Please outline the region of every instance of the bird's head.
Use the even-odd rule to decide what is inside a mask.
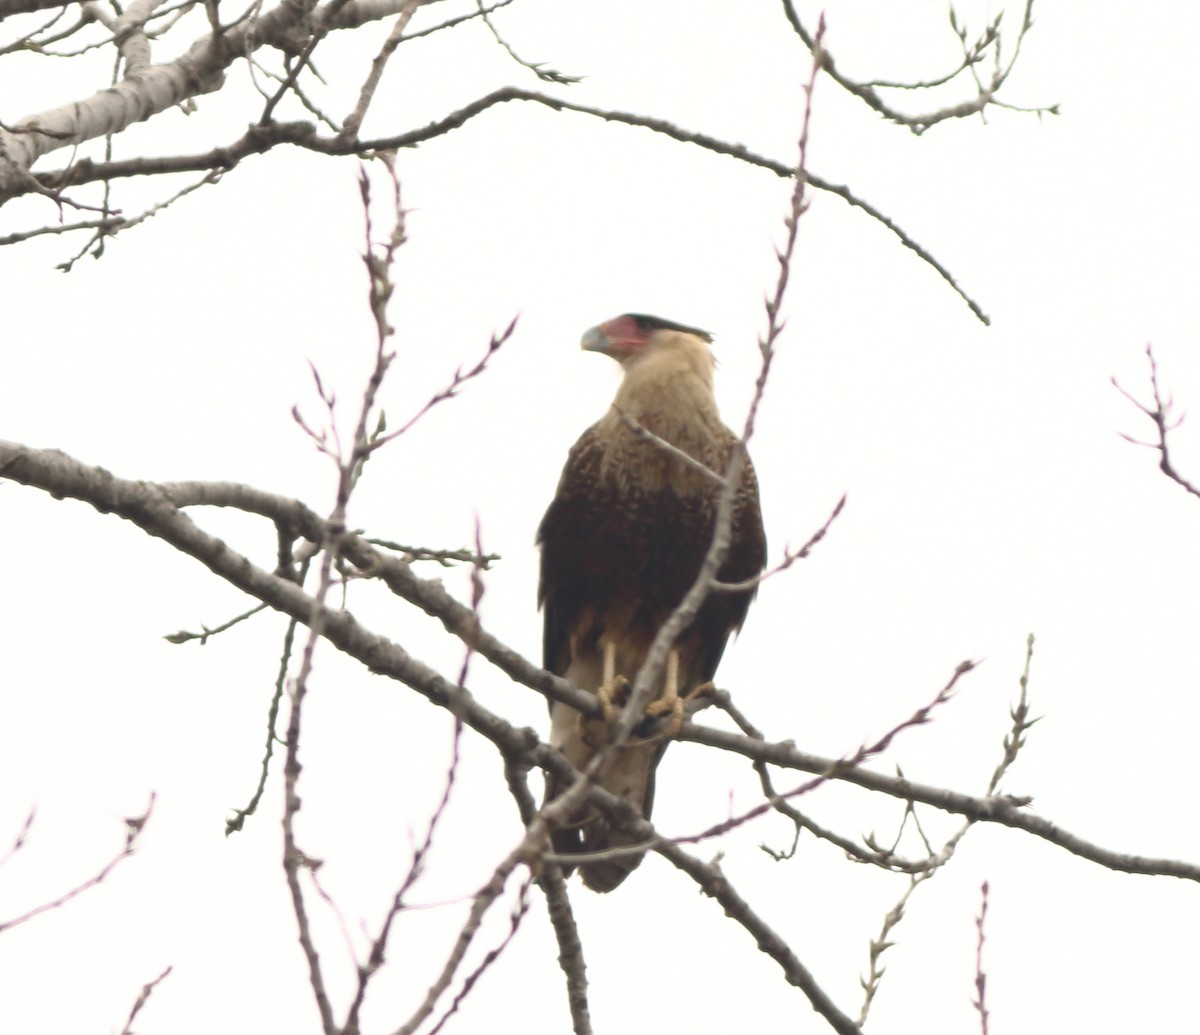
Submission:
[[[582,336],[581,347],[585,350],[599,352],[610,356],[624,366],[661,348],[666,347],[684,335],[702,348],[712,341],[712,334],[703,330],[646,314],[623,314],[590,329]]]

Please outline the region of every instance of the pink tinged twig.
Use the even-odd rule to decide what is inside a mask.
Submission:
[[[9,861],[25,846],[36,815],[36,809],[31,809],[24,822],[22,827],[9,850],[0,860],[0,867]]]
[[[173,967],[168,965],[156,978],[144,985],[131,1010],[121,1035],[133,1035],[133,1024],[139,1013],[146,1004],[155,988],[167,977],[171,974]]]
[[[989,1035],[989,1012],[986,1006],[986,975],[983,969],[982,956],[985,939],[985,925],[988,907],[989,884],[985,880],[981,887],[981,908],[975,922],[977,933],[975,976],[976,998],[971,1002],[979,1014],[982,1035]]]
[[[156,796],[152,792],[146,811],[139,816],[126,819],[126,838],[124,848],[93,876],[55,899],[37,906],[18,916],[0,923],[0,933],[20,925],[43,913],[59,908],[93,887],[102,883],[117,866],[134,853],[140,833],[144,828],[152,812]],[[33,818],[32,813],[4,861],[11,858],[23,845]]]
[[[534,877],[530,874],[520,888],[517,901],[510,915],[509,928],[499,945],[487,952],[482,962],[465,980],[461,989],[436,1025],[430,1030],[430,1035],[437,1035],[469,994],[487,969],[493,964],[511,943],[517,932],[521,922],[529,909],[528,892]]]
[[[1175,404],[1173,396],[1163,399],[1158,380],[1156,363],[1151,345],[1147,343],[1146,350],[1150,371],[1153,406],[1144,404],[1122,386],[1115,378],[1110,379],[1115,388],[1142,413],[1152,421],[1155,427],[1157,441],[1146,442],[1120,432],[1121,437],[1132,444],[1157,450],[1160,455],[1160,470],[1190,494],[1200,499],[1200,489],[1176,470],[1171,460],[1168,448],[1168,436],[1182,424],[1184,417],[1183,413],[1175,419],[1172,413]]]

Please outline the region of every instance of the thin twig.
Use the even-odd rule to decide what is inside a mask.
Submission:
[[[277,727],[279,711],[287,685],[287,675],[291,662],[296,632],[299,622],[293,617],[289,622],[284,635],[283,645],[272,696],[269,706],[264,753],[260,765],[259,780],[249,801],[245,807],[235,810],[234,814],[226,823],[225,832],[228,836],[242,829],[247,818],[255,813],[264,793],[276,744],[279,742]],[[307,560],[303,566],[306,573],[308,564]],[[303,585],[303,576],[299,582]]]
[[[848,498],[843,495],[825,521],[809,538],[802,546],[796,549],[785,548],[782,559],[771,568],[750,579],[735,583],[716,581],[713,586],[713,592],[726,593],[742,593],[755,588],[763,582],[785,571],[798,561],[806,559],[812,551],[826,536],[833,523],[840,515]]]
[[[378,449],[406,433],[431,410],[441,403],[456,397],[463,385],[482,374],[493,356],[513,335],[519,317],[514,317],[503,331],[498,334],[493,333],[483,356],[474,366],[464,372],[461,366],[457,368],[449,384],[437,392],[400,428],[387,434],[375,436],[370,444],[370,452]]]
[[[481,18],[495,40],[505,51],[514,62],[534,73],[539,80],[558,85],[570,85],[580,82],[582,78],[562,73],[554,69],[546,68],[544,63],[534,63],[523,59],[499,32],[489,16],[491,9],[485,8],[483,0],[476,0],[477,8],[476,14]]]
[[[214,628],[210,628],[201,623],[202,632],[198,633],[182,630],[172,634],[167,634],[162,637],[172,644],[181,644],[196,640],[200,640],[200,645],[204,646],[211,637],[226,631],[265,609],[267,605],[261,603]]]
[[[278,122],[266,119],[248,129],[240,139],[204,153],[98,163],[85,159],[57,171],[27,176],[24,190],[15,187],[9,192],[15,196],[33,189],[49,192],[48,184],[57,189],[98,180],[171,172],[210,170],[227,172],[247,156],[263,153],[284,142],[328,155],[366,155],[412,147],[446,135],[494,107],[514,100],[536,103],[557,111],[569,111],[611,122],[641,127],[775,173],[787,179],[794,175],[795,165],[762,156],[741,145],[684,129],[667,120],[639,114],[592,107],[513,87],[505,86],[419,129],[366,141],[345,141],[335,137],[318,137],[316,127],[308,122]],[[809,171],[806,178],[810,187],[836,195],[885,227],[899,242],[926,263],[951,287],[983,324],[990,324],[990,318],[940,261],[891,218],[843,184],[833,183]],[[290,74],[272,99],[277,100],[295,81]]]
[[[36,808],[32,808],[28,814],[21,828],[9,849],[0,860],[0,867],[4,866],[20,851],[25,847],[36,816]]]
[[[981,887],[981,903],[979,915],[976,920],[977,938],[975,964],[975,986],[976,994],[973,1005],[979,1014],[980,1020],[981,1035],[989,1035],[989,1012],[986,1005],[986,974],[983,968],[983,951],[985,940],[985,926],[988,908],[989,885],[985,880]]]
[[[465,548],[453,549],[435,549],[401,544],[390,540],[365,536],[365,541],[377,546],[400,553],[408,562],[423,561],[435,561],[443,567],[452,567],[455,562],[467,563],[489,571],[490,566],[501,559],[501,555],[492,553],[481,555]]]
[[[564,975],[574,1035],[592,1035],[586,969],[582,945],[562,871],[543,854],[541,864],[536,873],[536,881],[546,900],[548,914],[559,946],[558,963]],[[505,776],[523,824],[527,828],[533,823],[537,810],[525,777],[525,770],[515,759],[505,756]]]
[[[852,753],[834,762],[829,769],[790,791],[774,795],[770,800],[712,826],[696,834],[672,839],[678,844],[697,843],[722,835],[755,819],[776,808],[777,802],[787,801],[809,794],[848,770],[855,770],[868,761],[885,753],[896,738],[905,731],[928,723],[934,712],[954,696],[960,679],[975,668],[974,662],[964,661],[958,665],[950,678],[932,699],[871,743],[864,742]]]
[[[457,776],[461,755],[461,738],[463,726],[461,719],[454,717],[450,759],[440,798],[426,826],[424,837],[413,853],[406,876],[395,893],[377,936],[373,940],[365,962],[358,965],[356,989],[342,1031],[355,1032],[359,1030],[359,1016],[365,1001],[369,983],[385,962],[387,947],[394,921],[407,906],[406,897],[422,875],[441,820],[446,813]]]
[[[172,972],[172,966],[168,965],[158,976],[143,986],[131,1010],[121,1035],[133,1035],[133,1024],[138,1014],[146,1004],[155,988]]]
[[[510,926],[503,939],[498,945],[486,953],[483,960],[465,980],[462,987],[441,1018],[430,1031],[430,1035],[437,1035],[456,1012],[461,1004],[471,992],[486,970],[490,968],[512,941],[516,935],[521,922],[528,911],[528,891],[533,879],[530,875],[518,890],[517,901],[510,914]]]
[[[139,816],[126,818],[126,835],[124,847],[94,875],[60,896],[33,908],[7,921],[0,921],[0,933],[23,924],[44,913],[59,908],[90,889],[102,883],[120,863],[134,854],[139,836],[149,819],[154,807],[156,795],[152,792],[145,812]],[[23,845],[25,835],[32,820],[32,814],[9,854],[8,858]]]
[[[425,37],[446,29],[452,28],[470,21],[483,17],[514,2],[514,0],[498,0],[498,2],[486,7],[482,11],[478,10],[452,18],[423,30],[406,35],[401,42],[406,42]]]
[[[293,684],[285,767],[284,868],[299,929],[300,940],[308,965],[310,983],[326,1035],[334,1035],[337,1030],[325,985],[319,956],[310,927],[299,875],[306,858],[295,840],[295,818],[301,807],[297,787],[301,766],[299,760],[301,715],[317,642],[322,638],[330,615],[325,603],[346,538],[348,504],[370,454],[372,438],[367,429],[376,410],[376,398],[394,354],[386,349],[391,330],[385,310],[392,293],[390,270],[395,251],[405,242],[404,211],[400,203],[399,182],[390,163],[386,163],[394,188],[394,224],[380,255],[376,255],[371,222],[370,182],[364,170],[360,170],[360,193],[363,205],[366,245],[363,259],[368,271],[369,297],[377,328],[375,363],[362,397],[349,453],[343,455],[333,411],[335,403],[333,394],[325,391],[314,368],[318,391],[329,412],[329,436],[307,429],[320,449],[337,462],[337,486],[335,502],[320,543],[322,548],[319,576],[306,623],[309,633],[303,649],[299,671]]]
[[[1032,0],[1027,0],[1011,58],[1005,67],[1000,64],[1001,37],[998,28],[999,18],[972,44],[967,44],[965,28],[959,28],[951,7],[951,23],[964,48],[964,59],[952,74],[924,83],[895,83],[884,81],[859,82],[841,73],[827,51],[822,51],[824,69],[837,84],[891,122],[907,128],[917,136],[941,122],[983,113],[988,106],[997,104],[996,95],[1013,71],[1025,36],[1032,26]],[[894,108],[881,97],[876,88],[891,88],[911,91],[942,85],[968,70],[973,74],[988,49],[995,51],[996,69],[990,81],[985,84],[975,75],[977,93],[973,98],[920,115],[911,115]],[[785,16],[793,30],[807,48],[815,54],[819,43],[807,30],[790,0],[783,0]],[[1038,114],[1058,114],[1057,104],[1029,110]]]
[[[422,0],[407,0],[404,7],[396,19],[390,32],[381,49],[372,62],[368,75],[362,86],[354,110],[346,117],[338,138],[348,141],[357,139],[358,132],[379,84],[388,61],[403,38],[404,31]]]
[[[646,428],[637,420],[614,405],[611,407],[624,424],[637,439],[654,444],[655,448],[678,460],[690,469],[699,473],[707,479],[722,487],[726,484],[725,477],[722,473],[714,470],[682,449]]]
[[[1150,379],[1152,391],[1153,407],[1141,402],[1112,378],[1111,382],[1124,397],[1153,422],[1156,433],[1156,441],[1144,442],[1122,433],[1121,437],[1133,444],[1156,449],[1160,455],[1160,471],[1194,497],[1200,498],[1200,489],[1176,470],[1171,460],[1168,448],[1168,436],[1182,424],[1184,416],[1173,417],[1174,399],[1169,396],[1164,400],[1159,386],[1157,366],[1151,345],[1147,343],[1146,352],[1150,370]]]

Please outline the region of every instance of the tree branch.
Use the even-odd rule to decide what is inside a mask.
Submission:
[[[1194,497],[1200,498],[1200,489],[1176,470],[1171,459],[1168,446],[1168,435],[1179,427],[1183,420],[1182,414],[1177,418],[1173,416],[1174,400],[1170,395],[1164,400],[1159,386],[1157,366],[1151,345],[1147,343],[1146,352],[1149,366],[1153,405],[1144,404],[1112,378],[1110,383],[1143,414],[1151,420],[1155,429],[1156,441],[1144,442],[1124,434],[1120,436],[1133,444],[1155,449],[1160,454],[1159,467],[1165,475]]]
[[[119,479],[103,468],[89,467],[56,450],[40,450],[0,440],[0,476],[63,497],[79,498],[104,513],[114,513],[197,560],[226,581],[304,624],[310,615],[311,598],[293,582],[259,568],[219,539],[200,530],[180,508],[202,504],[231,506],[268,517],[295,534],[318,542],[322,520],[298,502],[233,483],[156,483]],[[769,742],[684,721],[676,739],[721,749],[746,758],[817,775],[833,771],[832,779],[976,820],[1022,830],[1105,867],[1123,872],[1172,876],[1200,882],[1200,865],[1109,850],[1091,843],[1026,810],[1029,799],[1000,795],[977,797],[857,767],[841,768],[841,761],[800,751],[791,741]],[[440,707],[456,710],[468,724],[508,756],[568,777],[573,771],[559,752],[540,741],[533,730],[514,727],[399,646],[366,628],[345,610],[328,614],[325,635],[337,648],[361,661],[371,671],[397,679]],[[474,623],[470,609],[453,598],[437,581],[419,579],[402,560],[379,553],[358,536],[346,532],[342,552],[357,567],[382,579],[392,591],[441,621],[446,630],[459,637],[474,636],[476,650],[515,681],[593,718],[601,713],[594,696],[537,667]],[[593,787],[589,801],[604,800]]]
[[[58,897],[35,907],[6,921],[0,921],[0,934],[21,925],[44,913],[61,907],[90,889],[100,884],[125,860],[134,854],[139,836],[150,818],[155,802],[155,796],[152,792],[146,811],[141,816],[126,818],[126,837],[124,847],[94,875]],[[5,857],[5,862],[24,845],[33,817],[31,813],[9,853]]]
[[[492,108],[511,101],[527,101],[558,111],[570,111],[606,121],[640,127],[788,178],[794,175],[794,166],[756,154],[743,146],[683,129],[664,119],[588,106],[513,87],[507,87],[491,93],[422,128],[365,141],[319,136],[316,126],[308,122],[272,122],[250,126],[244,135],[234,143],[199,154],[132,159],[101,163],[86,158],[63,169],[6,184],[0,175],[0,201],[31,191],[34,184],[53,191],[98,180],[189,171],[230,170],[248,156],[265,153],[280,144],[290,144],[327,155],[370,155],[377,152],[409,148],[446,135]],[[833,194],[881,224],[923,262],[930,266],[957,294],[981,323],[990,324],[990,318],[938,259],[881,210],[857,195],[848,185],[836,184],[808,171],[807,182],[812,188]]]

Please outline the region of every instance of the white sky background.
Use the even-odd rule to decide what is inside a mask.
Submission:
[[[1197,156],[1192,75],[1200,12],[1131,15],[1125,3],[1042,8],[1005,97],[1018,105],[1062,104],[1058,119],[998,111],[911,137],[823,79],[818,87],[810,167],[885,210],[947,265],[995,321],[984,329],[936,275],[866,216],[820,193],[804,221],[780,354],[753,447],[773,552],[805,540],[845,491],[848,509],[810,561],[765,585],[718,678],[769,737],[834,756],[876,737],[930,699],[964,657],[985,661],[932,725],[905,734],[878,767],[970,793],[981,793],[999,757],[1029,631],[1038,636],[1030,693],[1038,723],[1005,786],[1059,826],[1113,849],[1200,861],[1193,746],[1200,712],[1200,505],[1156,471],[1156,456],[1117,437],[1149,430],[1108,378],[1146,394],[1145,342],[1182,406],[1200,406],[1196,329]],[[30,844],[0,872],[0,920],[56,895],[111,856],[153,789],[159,803],[138,855],[81,900],[0,937],[0,1031],[118,1032],[141,985],[173,965],[137,1023],[140,1033],[318,1031],[280,866],[279,777],[244,833],[226,841],[223,821],[254,789],[283,621],[261,616],[201,647],[168,645],[163,634],[220,623],[249,605],[240,594],[128,524],[8,483],[2,486],[0,844],[38,807]],[[504,556],[487,578],[485,625],[531,659],[541,654],[533,535],[571,441],[608,405],[619,370],[576,346],[584,328],[624,311],[648,311],[716,331],[722,410],[739,427],[749,399],[789,185],[769,173],[639,130],[513,103],[398,159],[410,221],[393,312],[399,358],[382,397],[395,427],[519,312],[518,330],[483,377],[370,462],[350,523],[400,541],[453,548],[468,543],[477,514],[486,548]],[[63,450],[129,478],[234,480],[332,507],[333,473],[289,417],[293,404],[319,419],[308,361],[336,391],[349,429],[372,354],[355,164],[282,149],[244,165],[63,274],[52,269],[77,245],[52,238],[1,251],[0,437]],[[869,1031],[971,1031],[978,885],[992,886],[985,959],[993,1032],[1183,1030],[1190,1022],[1200,900],[1185,882],[1114,874],[1013,830],[978,827],[948,869],[917,892],[895,937]],[[776,4],[517,2],[495,20],[521,54],[586,80],[560,93],[576,101],[659,116],[783,160],[793,159],[807,58]],[[300,838],[352,927],[374,930],[441,789],[450,743],[449,719],[401,686],[368,675],[322,647],[306,714]],[[662,860],[651,856],[618,892],[603,898],[573,886],[597,1031],[827,1030],[770,959]],[[857,1014],[868,944],[906,881],[853,865],[809,837],[791,862],[776,865],[755,845],[787,846],[788,825],[774,817],[697,851],[713,856],[846,1011]],[[417,900],[455,903],[403,915],[365,1020],[370,1031],[394,1030],[424,993],[480,884],[520,835],[495,752],[468,732],[457,791]],[[415,128],[508,81],[536,87],[476,24],[400,48],[363,133]],[[942,3],[831,5],[827,41],[844,72],[861,79],[941,74],[958,56]],[[518,938],[466,1002],[449,1030],[568,1031],[569,1014],[542,901],[535,899]],[[666,835],[690,834],[757,800],[757,781],[744,761],[677,744],[661,768],[655,820]],[[249,115],[216,94],[122,134],[117,155],[200,151],[240,135]],[[367,584],[353,587],[354,611],[421,659],[456,673],[461,651],[435,624]],[[86,94],[108,73],[32,62],[0,91],[5,122]],[[826,788],[804,806],[846,836],[894,832],[902,806],[852,789]],[[468,685],[489,708],[546,732],[545,701],[476,660]],[[323,44],[334,113],[348,112],[374,37]],[[196,518],[270,568],[275,536],[265,523],[205,512]],[[312,901],[339,1008],[352,970],[331,912]],[[6,205],[0,234],[54,217],[43,199]],[[1200,444],[1189,423],[1173,439],[1178,467],[1200,481]],[[152,184],[126,183],[115,201],[133,211]],[[955,823],[926,809],[927,829],[945,837]],[[490,948],[506,928],[501,909],[480,942]],[[995,8],[962,4],[973,29]]]

